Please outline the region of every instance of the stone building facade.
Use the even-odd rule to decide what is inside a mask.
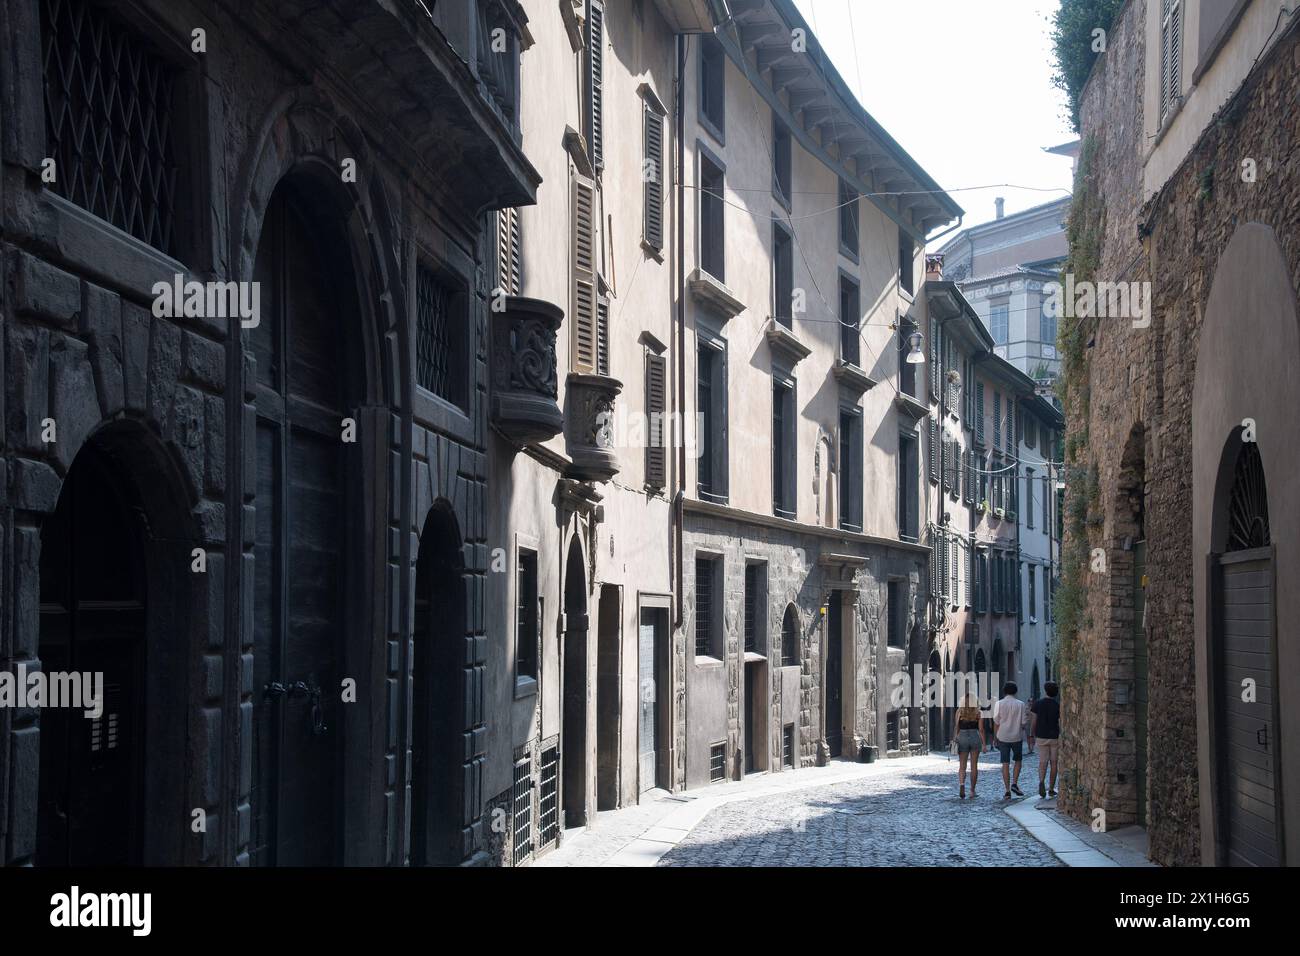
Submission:
[[[514,2],[438,4],[436,13],[376,4],[93,3],[16,0],[3,4],[3,319],[3,430],[0,434],[0,661],[6,669],[104,671],[104,712],[93,721],[52,709],[0,707],[0,845],[5,863],[390,864],[484,860],[488,841],[483,822],[486,523],[488,235],[483,211],[532,201],[539,179],[520,147],[514,67],[527,30]],[[416,593],[418,564],[437,599],[436,619]],[[172,303],[166,290],[186,282],[216,284]],[[499,60],[484,55],[493,34],[505,45]]]
[[[1068,468],[1063,595],[1073,625],[1062,633],[1064,807],[1084,820],[1103,809],[1108,828],[1135,822],[1147,825],[1152,859],[1167,865],[1295,862],[1300,821],[1300,743],[1293,733],[1300,702],[1281,674],[1296,672],[1300,650],[1285,624],[1295,613],[1297,491],[1290,464],[1297,437],[1294,370],[1300,357],[1295,303],[1300,266],[1295,155],[1300,128],[1294,104],[1300,49],[1294,18],[1274,2],[1180,4],[1182,45],[1161,44],[1171,25],[1158,3],[1131,0],[1117,16],[1082,99],[1083,152],[1072,215],[1072,263],[1077,280],[1150,283],[1150,311],[1072,321],[1064,332]]]

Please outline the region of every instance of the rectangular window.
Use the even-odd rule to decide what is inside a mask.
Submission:
[[[1050,476],[1050,468],[1044,480],[1042,507],[1042,527],[1045,532],[1049,532],[1051,528],[1051,503],[1054,493]]]
[[[1037,619],[1037,599],[1036,576],[1036,566],[1033,564],[1027,564],[1028,582],[1028,598],[1027,615],[1032,619]]]
[[[773,191],[777,199],[789,210],[792,202],[792,142],[790,130],[773,115]]]
[[[839,214],[839,243],[841,253],[857,262],[859,253],[859,196],[856,190],[843,180],[839,180],[838,192]]]
[[[964,544],[965,572],[965,581],[964,604],[966,608],[971,608],[973,592],[977,591],[978,585],[975,575],[975,548],[973,534]]]
[[[793,520],[796,516],[796,484],[795,480],[797,451],[794,382],[786,379],[776,379],[773,384],[772,485],[774,515]]]
[[[900,436],[896,486],[897,492],[897,518],[900,538],[909,541],[917,541],[916,514],[916,485],[917,481],[916,440],[908,437]]]
[[[527,755],[515,763],[512,787],[512,864],[516,866],[528,861],[532,855],[532,798],[531,759]]]
[[[416,291],[417,299],[417,381],[420,386],[463,409],[468,405],[469,328],[468,298],[460,284],[448,276],[421,262],[417,267]]]
[[[975,613],[980,614],[986,613],[987,605],[987,552],[980,551],[976,553],[974,568],[975,600]]]
[[[710,746],[710,782],[723,782],[726,778],[726,742],[719,742]]]
[[[991,303],[989,325],[990,333],[996,345],[1006,345],[1008,341],[1009,329],[1009,317],[1010,313],[1009,302],[1005,301]]]
[[[887,601],[886,612],[887,642],[889,647],[905,647],[904,620],[905,609],[902,604],[901,592],[903,587],[902,582],[890,581],[887,584]]]
[[[702,124],[721,141],[725,130],[725,82],[726,54],[720,42],[714,36],[701,36],[700,49],[700,114]]]
[[[1162,125],[1167,114],[1176,104],[1181,94],[1182,0],[1161,0],[1161,38],[1160,61],[1160,117]]]
[[[559,806],[558,802],[559,768],[559,746],[553,746],[542,752],[539,774],[539,799],[538,844],[540,849],[545,849],[557,841],[559,832]]]
[[[900,226],[898,232],[899,278],[899,286],[910,295],[914,290],[914,264],[915,248],[913,240]]]
[[[959,571],[961,564],[959,542],[957,538],[953,537],[950,542],[949,565],[950,583],[949,600],[951,607],[956,608],[960,603],[960,576]]]
[[[698,346],[697,377],[697,411],[700,417],[699,454],[697,461],[699,497],[708,500],[725,502],[727,497],[726,376],[726,353],[717,343],[703,342]]]
[[[184,94],[178,71],[165,61],[146,38],[98,4],[48,1],[40,3],[43,46],[46,154],[54,160],[55,179],[48,185],[53,192],[154,248],[173,256],[180,254],[177,215],[180,197],[186,195],[186,157],[178,155],[176,137],[186,128]]]
[[[710,557],[696,557],[695,603],[695,656],[723,656],[718,651],[715,638],[717,629],[715,599],[715,589],[718,560]]]
[[[571,219],[571,260],[573,272],[571,279],[572,358],[574,370],[580,372],[595,372],[598,360],[598,321],[596,209],[595,185],[591,179],[573,174],[570,213]]]
[[[1049,313],[1049,300],[1046,296],[1040,300],[1039,338],[1043,344],[1055,347],[1057,339],[1057,317]]]
[[[1025,516],[1027,528],[1031,530],[1034,528],[1034,487],[1035,481],[1034,470],[1031,468],[1026,468],[1025,484],[1026,496]]]
[[[838,476],[841,506],[840,527],[845,530],[860,532],[862,528],[863,483],[862,472],[862,419],[859,411],[840,410],[840,439]]]
[[[604,13],[602,0],[588,0],[587,7],[585,49],[586,68],[584,90],[584,131],[593,167],[603,168],[603,64],[604,42],[603,35]]]
[[[857,366],[861,366],[860,349],[860,336],[859,327],[861,319],[860,308],[860,294],[858,284],[848,277],[841,274],[839,285],[839,307],[841,352],[840,357],[843,362]]]
[[[940,327],[937,319],[932,317],[930,323],[930,338],[928,343],[929,349],[928,362],[930,374],[930,397],[936,401],[940,398],[941,362],[940,342],[941,336]]]
[[[787,328],[792,328],[794,287],[793,282],[794,261],[793,256],[793,246],[791,234],[780,224],[773,223],[773,316],[779,323]]]
[[[994,614],[1003,614],[1003,562],[1001,553],[993,553],[991,557],[991,567],[992,605],[991,609]]]
[[[663,233],[664,161],[664,116],[648,102],[643,107],[644,119],[644,214],[643,237],[647,246],[656,251],[662,250],[664,239]]]
[[[518,554],[518,564],[516,634],[516,678],[537,678],[537,669],[539,638],[538,576],[537,555],[535,551],[521,549]]]
[[[1000,392],[994,391],[993,396],[993,436],[992,447],[995,449],[1000,449],[1002,444],[1002,413],[1001,406],[1002,398]]]
[[[919,330],[908,320],[899,321],[897,345],[899,372],[899,389],[905,395],[916,398],[916,372],[917,364],[906,361],[911,351],[910,335]]]
[[[900,711],[896,709],[887,712],[886,717],[886,746],[888,751],[897,751],[900,746]]]
[[[759,645],[759,635],[762,624],[759,613],[760,589],[761,564],[747,564],[745,571],[744,612],[744,651],[757,654]]]
[[[645,359],[646,411],[648,423],[645,482],[649,487],[663,489],[666,485],[667,440],[665,419],[666,410],[666,361],[665,356],[647,352]]]
[[[700,157],[700,267],[720,282],[725,282],[724,212],[725,178],[723,169],[702,153]]]
[[[977,382],[974,387],[975,391],[975,433],[974,440],[977,445],[983,446],[985,442],[985,386],[983,382]]]
[[[794,768],[794,723],[789,723],[784,725],[782,735],[782,766]]]

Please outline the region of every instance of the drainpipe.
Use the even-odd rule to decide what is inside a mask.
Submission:
[[[676,38],[677,55],[675,69],[675,117],[674,128],[676,163],[676,203],[677,247],[676,251],[677,345],[677,408],[681,431],[678,437],[677,489],[674,508],[676,564],[675,613],[674,630],[681,629],[683,618],[684,588],[684,502],[686,463],[685,436],[686,421],[685,382],[686,367],[684,255],[685,232],[684,219],[685,188],[683,180],[684,174],[684,80],[686,49],[686,36],[679,34]]]

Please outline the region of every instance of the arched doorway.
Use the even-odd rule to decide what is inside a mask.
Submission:
[[[96,707],[45,706],[40,715],[40,762],[35,863],[54,866],[173,865],[181,862],[185,785],[186,682],[190,548],[184,496],[169,478],[170,465],[147,433],[134,424],[119,424],[99,432],[77,453],[62,488],[56,509],[41,527],[39,657],[43,674],[79,674],[83,701],[99,699]]]
[[[251,859],[255,865],[332,865],[344,862],[344,718],[339,692],[344,675],[367,684],[363,673],[350,673],[345,635],[366,633],[358,608],[366,592],[360,557],[370,550],[362,538],[360,467],[353,415],[363,393],[361,311],[345,222],[338,207],[320,200],[327,188],[305,173],[286,176],[273,193],[263,224],[254,273],[261,289],[261,321],[250,333],[256,361],[256,498],[254,629],[254,701]]]
[[[416,569],[412,673],[411,864],[417,866],[458,864],[465,857],[461,792],[465,774],[463,744],[466,723],[463,696],[466,623],[461,538],[451,507],[442,501],[430,509],[421,534]]]
[[[1274,556],[1270,533],[1267,489],[1258,444],[1233,439],[1225,453],[1235,456],[1230,487],[1220,505],[1227,533],[1223,552],[1217,556],[1213,593],[1215,616],[1211,651],[1214,706],[1214,734],[1215,772],[1224,862],[1231,866],[1279,866],[1283,860],[1279,793],[1280,727],[1277,714],[1276,641],[1274,606]]]
[[[571,541],[566,564],[564,590],[563,694],[561,752],[563,799],[565,827],[585,826],[587,817],[587,670],[588,615],[586,577],[582,550],[576,534]]]

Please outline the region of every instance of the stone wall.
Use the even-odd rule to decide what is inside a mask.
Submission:
[[[1195,695],[1191,521],[1191,404],[1200,324],[1219,256],[1241,222],[1262,222],[1276,230],[1293,277],[1300,276],[1300,172],[1293,160],[1300,145],[1300,116],[1294,107],[1300,43],[1292,29],[1262,58],[1241,92],[1224,107],[1166,185],[1145,204],[1141,200],[1143,143],[1141,101],[1132,91],[1142,88],[1146,2],[1132,0],[1108,33],[1108,46],[1084,92],[1081,119],[1086,151],[1095,149],[1082,171],[1105,205],[1096,280],[1152,282],[1151,327],[1135,329],[1129,319],[1094,319],[1085,363],[1086,416],[1080,389],[1071,394],[1067,415],[1079,475],[1095,468],[1096,482],[1072,480],[1066,506],[1086,508],[1087,547],[1105,549],[1106,572],[1087,574],[1087,604],[1076,646],[1077,666],[1063,674],[1065,709],[1062,804],[1073,816],[1091,821],[1094,808],[1105,809],[1108,828],[1134,821],[1138,815],[1132,694],[1134,645],[1133,543],[1141,514],[1147,543],[1146,628],[1149,657],[1148,822],[1152,859],[1169,866],[1200,863],[1197,751]],[[1246,157],[1257,159],[1257,181],[1244,182],[1240,166]]]

